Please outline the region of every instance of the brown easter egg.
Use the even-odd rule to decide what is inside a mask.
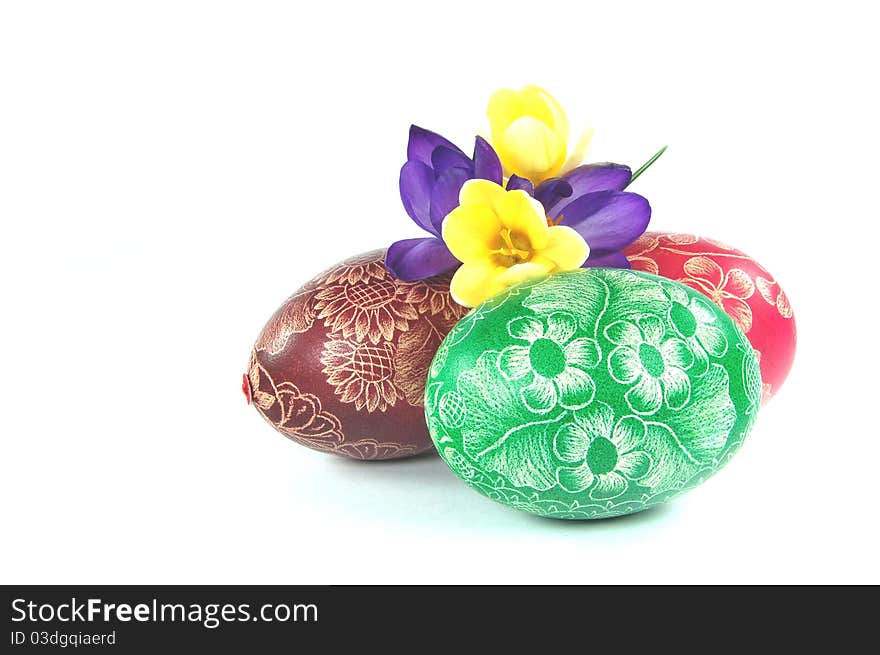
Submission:
[[[397,281],[384,267],[384,251],[376,250],[347,259],[315,277],[287,299],[268,321],[255,343],[243,387],[244,394],[271,426],[287,437],[310,448],[365,460],[393,459],[415,455],[434,448],[425,421],[423,397],[428,368],[441,341],[467,310],[454,302],[449,293],[450,274],[415,282]]]

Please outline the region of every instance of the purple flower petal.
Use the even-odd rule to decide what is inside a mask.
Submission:
[[[597,252],[595,253],[591,251],[590,255],[583,265],[584,268],[593,267],[618,268],[630,269],[631,265],[628,259],[620,252]]]
[[[445,171],[451,168],[462,168],[473,174],[474,162],[461,151],[444,146],[439,146],[431,153],[431,163],[436,177],[440,177]]]
[[[597,163],[577,167],[563,176],[562,179],[569,183],[572,189],[569,201],[562,200],[550,206],[545,205],[549,215],[554,216],[564,212],[563,205],[586,194],[601,191],[622,191],[630,181],[632,173],[628,166],[611,163]]]
[[[621,191],[628,185],[632,175],[631,169],[625,165],[610,163],[595,163],[577,167],[566,173],[563,177],[572,187],[575,196],[597,191],[609,190]]]
[[[386,254],[385,267],[397,278],[404,281],[415,281],[435,276],[457,267],[461,264],[450,252],[442,240],[432,237],[400,240],[391,245]]]
[[[529,195],[533,195],[535,190],[532,182],[526,178],[521,177],[514,174],[509,178],[506,188],[508,190],[525,190]]]
[[[549,216],[553,217],[550,212],[551,208],[559,209],[562,205],[561,201],[571,196],[573,191],[571,185],[565,179],[559,178],[551,178],[541,183],[535,190],[535,198],[544,205],[546,211]]]
[[[474,157],[474,178],[490,180],[498,184],[502,184],[503,176],[502,168],[500,160],[497,154],[488,142],[481,137],[477,136],[475,140]]]
[[[407,159],[419,161],[427,165],[431,166],[431,156],[434,149],[441,146],[460,151],[455,145],[440,135],[411,124],[409,135],[409,140],[407,150]]]
[[[645,198],[635,193],[612,191],[602,191],[582,196],[566,205],[562,210],[560,224],[570,226],[582,235],[590,247],[591,251],[602,252],[618,251],[630,244],[644,232],[650,220],[651,210],[649,203]]]
[[[427,231],[434,233],[430,217],[431,197],[434,184],[434,173],[428,166],[419,161],[409,161],[401,168],[399,182],[400,196],[407,214],[421,227]]]
[[[430,215],[433,233],[440,236],[443,218],[459,205],[459,195],[461,188],[467,180],[471,179],[470,172],[461,168],[456,167],[448,169],[438,177],[433,187],[431,200]]]

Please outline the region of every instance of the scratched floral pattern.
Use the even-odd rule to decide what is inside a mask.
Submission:
[[[246,392],[261,415],[282,434],[309,447],[360,459],[384,459],[410,456],[433,447],[423,419],[424,383],[433,356],[445,335],[467,311],[451,299],[448,289],[449,275],[416,282],[402,282],[393,278],[383,265],[384,252],[374,251],[348,259],[313,278],[291,296],[271,318],[257,340],[249,367]]]
[[[784,381],[792,365],[796,341],[796,331],[792,309],[787,296],[773,276],[760,264],[744,253],[720,241],[690,234],[655,232],[646,232],[623,251],[634,270],[660,275],[677,281],[701,293],[730,316],[760,354],[765,403],[775,393]]]
[[[425,395],[427,420],[438,450],[451,469],[473,488],[498,501],[532,513],[561,518],[601,518],[642,510],[691,488],[721,468],[739,447],[753,423],[762,389],[755,353],[732,319],[689,287],[639,272],[609,269],[589,269],[552,276],[493,298],[491,308],[476,308],[461,333],[453,332],[444,343],[439,364],[431,369]]]

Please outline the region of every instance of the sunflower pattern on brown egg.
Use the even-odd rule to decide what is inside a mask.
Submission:
[[[409,456],[432,448],[423,417],[424,381],[436,348],[456,322],[468,311],[449,297],[449,274],[417,282],[403,282],[393,277],[384,266],[384,251],[373,251],[347,259],[318,275],[287,299],[270,319],[256,343],[249,371],[250,393],[258,410],[271,425],[284,435],[308,447],[361,459],[386,459]]]

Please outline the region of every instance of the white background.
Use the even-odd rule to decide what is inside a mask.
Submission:
[[[880,467],[876,314],[878,130],[876,19],[868,3],[682,3],[506,2],[376,3],[154,2],[8,2],[0,10],[0,279],[2,283],[0,583],[713,582],[880,582],[877,495]],[[411,122],[442,132],[470,151],[491,90],[532,82],[545,86],[562,101],[573,124],[587,122],[597,129],[589,159],[639,164],[666,142],[668,153],[633,186],[654,205],[653,228],[698,232],[739,246],[765,264],[785,287],[799,323],[799,352],[789,381],[765,410],[738,458],[705,485],[663,508],[620,520],[574,523],[538,519],[495,504],[469,490],[436,458],[364,465],[305,450],[273,432],[244,401],[239,386],[252,342],[275,307],[306,279],[341,258],[419,233],[399,204],[397,179]]]

